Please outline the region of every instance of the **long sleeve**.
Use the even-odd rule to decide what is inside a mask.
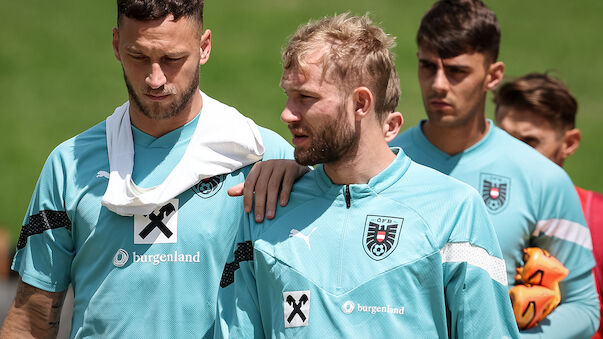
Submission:
[[[254,250],[250,235],[246,230],[247,218],[243,218],[242,224],[233,246],[233,250],[226,262],[219,288],[214,338],[260,338],[264,337],[259,306],[254,267],[253,256]]]
[[[582,216],[578,198],[569,179],[549,188],[548,196],[552,197],[541,203],[541,219],[537,224],[531,239],[532,245],[545,249],[567,267],[570,274],[560,282],[561,302],[557,308],[534,328],[521,332],[522,337],[529,338],[590,338],[595,332],[599,326],[599,305],[592,270],[594,263],[590,234]]]
[[[512,310],[508,292],[505,265],[495,232],[484,207],[479,198],[475,198],[467,208],[463,209],[463,215],[457,216],[456,225],[445,245],[441,250],[446,303],[450,326],[448,335],[452,338],[517,338],[519,335]]]

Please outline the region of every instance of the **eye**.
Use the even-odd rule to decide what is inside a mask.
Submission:
[[[145,60],[146,58],[147,57],[141,54],[131,54],[130,57],[135,60]]]
[[[420,61],[419,63],[419,67],[422,69],[430,71],[434,71],[436,69],[436,65],[430,62]]]
[[[176,62],[180,61],[184,59],[184,57],[167,57],[164,59],[168,62]]]

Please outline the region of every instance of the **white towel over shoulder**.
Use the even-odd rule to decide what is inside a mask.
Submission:
[[[203,105],[196,128],[182,158],[167,177],[160,185],[149,188],[138,187],[131,179],[134,162],[134,149],[129,112],[129,101],[117,108],[106,120],[106,133],[110,170],[109,183],[101,203],[114,212],[123,216],[146,215],[165,204],[171,199],[190,188],[202,179],[231,172],[260,160],[264,152],[263,142],[257,125],[250,119],[245,117],[232,107],[225,105],[201,92]]]

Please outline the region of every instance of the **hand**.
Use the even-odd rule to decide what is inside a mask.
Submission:
[[[565,266],[545,250],[537,247],[523,248],[523,254],[524,266],[516,269],[517,274],[514,276],[517,282],[523,284],[515,286],[509,291],[519,329],[526,329],[534,326],[554,310],[559,304],[561,300],[561,295],[558,283],[567,276],[569,272]]]
[[[559,288],[552,290],[542,286],[535,285],[531,286],[525,285],[515,285],[509,292],[516,321],[520,330],[528,329],[535,326],[551,312],[557,305],[556,300],[560,300],[560,293]]]
[[[250,213],[252,208],[252,202],[254,202],[254,214],[256,222],[262,222],[264,219],[264,210],[268,219],[274,218],[280,188],[280,205],[285,206],[288,202],[293,183],[300,177],[310,171],[310,167],[298,165],[294,160],[276,159],[256,162],[248,174],[245,182],[227,189],[230,196],[244,196],[244,208],[245,212]]]

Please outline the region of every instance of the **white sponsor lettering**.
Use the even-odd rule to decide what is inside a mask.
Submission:
[[[346,314],[351,314],[355,310],[358,312],[371,313],[369,314],[385,313],[403,315],[404,313],[404,307],[391,307],[390,305],[380,306],[373,306],[357,304],[351,301],[347,301],[341,306],[342,311]]]
[[[136,254],[136,252],[132,252],[133,263],[149,263],[155,265],[159,265],[160,263],[171,262],[197,263],[200,263],[200,252],[198,251],[194,254],[188,254],[178,253],[178,251],[174,251],[173,253],[165,254]]]

